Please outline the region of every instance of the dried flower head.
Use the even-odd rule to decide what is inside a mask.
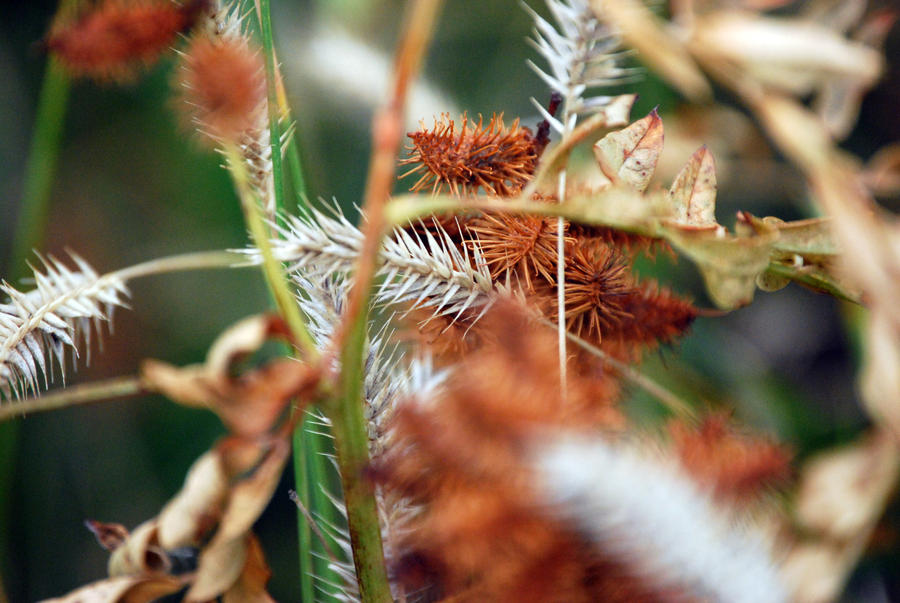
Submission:
[[[720,413],[705,417],[699,426],[691,426],[679,421],[670,423],[669,430],[674,448],[683,465],[693,478],[711,488],[717,498],[737,502],[754,501],[770,487],[785,482],[789,475],[791,455],[787,449],[772,440],[740,431],[726,415]]]
[[[165,0],[106,0],[69,23],[62,21],[51,30],[44,46],[56,56],[71,74],[103,81],[115,80],[124,81],[134,78],[140,68],[154,63],[169,49],[179,34],[191,28],[195,21],[209,7],[209,0],[193,0],[181,6]]]
[[[508,281],[519,284],[529,291],[535,291],[534,279],[539,278],[550,284],[555,283],[555,271],[557,236],[556,219],[532,215],[492,214],[488,213],[469,221],[466,225],[466,230],[474,238],[467,243],[479,247],[494,280],[500,282]],[[566,238],[566,243],[573,243],[574,239]]]
[[[266,87],[264,66],[261,55],[245,36],[231,36],[216,38],[197,36],[184,53],[182,69],[179,78],[185,107],[200,130],[206,132],[215,140],[227,140],[237,143],[244,134],[258,127],[265,118],[266,106]]]
[[[502,115],[493,115],[486,127],[481,116],[476,124],[463,114],[459,130],[448,114],[443,114],[430,131],[422,123],[420,131],[407,134],[412,141],[410,157],[401,161],[399,165],[415,165],[400,178],[415,174],[421,174],[411,190],[417,192],[431,187],[432,193],[440,193],[446,186],[454,196],[476,194],[481,188],[490,195],[509,196],[518,192],[534,173],[542,146],[527,128],[520,126],[517,118],[508,129],[503,123]]]

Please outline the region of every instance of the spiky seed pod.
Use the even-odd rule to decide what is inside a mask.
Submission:
[[[429,131],[422,122],[420,131],[407,134],[412,142],[410,156],[401,161],[399,165],[414,165],[401,178],[415,174],[420,177],[410,189],[415,192],[430,189],[435,194],[443,191],[446,186],[454,196],[468,196],[482,190],[492,195],[505,196],[516,194],[534,173],[538,159],[538,144],[529,129],[521,126],[517,118],[508,129],[503,122],[502,115],[493,115],[486,127],[481,116],[476,124],[463,114],[460,127],[445,113],[440,120],[435,119],[433,128]]]
[[[565,302],[567,328],[570,332],[584,338],[602,341],[604,334],[617,328],[618,323],[630,316],[623,304],[624,297],[632,292],[632,284],[624,258],[611,247],[586,247],[577,243],[569,247],[565,260],[566,265]]]
[[[264,64],[260,53],[246,37],[238,35],[218,38],[199,36],[192,40],[184,55],[179,77],[180,88],[184,103],[180,103],[200,130],[208,134],[216,141],[227,141],[239,143],[247,133],[265,125],[266,111],[266,86]]]
[[[617,299],[624,314],[604,334],[601,344],[604,350],[626,361],[637,361],[643,353],[660,345],[669,344],[686,332],[697,316],[697,310],[689,300],[682,298],[653,282],[635,284],[632,290]]]
[[[549,284],[555,283],[557,232],[556,219],[530,215],[518,216],[500,213],[493,214],[487,213],[466,223],[466,230],[473,238],[466,243],[479,246],[495,281],[503,282],[508,281],[520,284],[529,292],[535,291],[534,279],[539,278]],[[574,244],[574,238],[565,237],[566,244]]]
[[[742,504],[755,502],[771,487],[784,483],[789,476],[791,455],[787,449],[770,439],[747,433],[738,429],[727,415],[720,413],[706,416],[699,425],[688,425],[681,421],[672,422],[668,427],[673,447],[683,466],[695,480],[710,488],[716,498]]]
[[[209,5],[209,0],[194,0],[181,6],[166,0],[106,0],[68,24],[63,20],[50,31],[44,46],[54,54],[72,75],[92,78],[101,81],[127,81],[133,79],[141,68],[153,64],[171,47],[179,33],[186,32]]]

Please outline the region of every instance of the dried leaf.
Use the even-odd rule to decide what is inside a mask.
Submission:
[[[781,577],[792,594],[791,600],[800,603],[826,603],[837,599],[849,574],[855,566],[900,474],[900,455],[894,437],[884,432],[876,432],[853,445],[819,455],[808,462],[802,471],[796,504],[796,518],[802,528],[811,533],[802,541],[795,544],[781,564]]]
[[[848,540],[865,531],[880,517],[887,499],[896,481],[900,467],[900,456],[897,444],[887,432],[874,434],[855,444],[819,455],[808,462],[802,471],[796,504],[796,520],[804,528],[837,540]]]
[[[114,523],[107,523],[91,520],[86,520],[85,525],[94,535],[100,545],[108,551],[113,551],[119,547],[129,537],[129,531],[122,524]]]
[[[263,551],[258,540],[254,535],[250,533],[247,543],[246,562],[239,578],[229,590],[225,592],[222,598],[224,603],[273,603],[274,599],[266,592],[266,586],[271,576],[271,571],[267,565]]]
[[[197,574],[194,582],[185,596],[185,601],[189,603],[199,603],[215,599],[232,586],[238,580],[247,558],[247,536],[235,539],[225,540],[214,539],[200,554]]]
[[[186,597],[187,601],[204,601],[217,597],[234,585],[244,566],[247,555],[249,531],[270,500],[290,452],[290,446],[283,440],[274,443],[267,455],[249,477],[239,482],[233,487],[217,531],[211,541],[201,552],[195,581]]]
[[[804,19],[767,17],[745,12],[720,11],[714,14],[700,18],[694,28],[690,48],[720,62],[737,64],[744,73],[768,86],[796,95],[806,95],[835,78],[849,78],[863,86],[870,86],[879,78],[883,66],[880,54],[868,46],[852,41],[825,27]]]
[[[260,368],[235,377],[233,365],[238,359],[258,349],[274,333],[280,333],[283,326],[279,320],[263,316],[256,316],[238,323],[219,337],[210,350],[205,365],[179,368],[154,360],[145,361],[142,368],[142,380],[146,388],[158,392],[189,406],[212,407],[232,434],[248,437],[255,437],[270,431],[291,400],[296,397],[307,398],[318,381],[318,374],[315,370],[293,359],[277,359]]]
[[[89,584],[60,598],[48,599],[42,603],[147,603],[176,592],[183,588],[185,584],[182,578],[171,576],[117,576]]]
[[[183,487],[174,498],[167,503],[158,516],[159,542],[164,548],[168,549],[197,544],[206,533],[213,528],[221,514],[228,491],[229,481],[220,455],[216,449],[204,454],[193,464],[188,473]]]
[[[604,175],[614,184],[624,182],[640,192],[646,190],[653,175],[663,146],[664,132],[662,121],[655,109],[650,114],[619,131],[610,133],[594,145],[594,153]]]
[[[135,528],[124,542],[112,552],[108,564],[108,573],[111,577],[122,576],[158,574],[167,574],[171,567],[171,562],[159,543],[156,519],[152,519]]]
[[[712,155],[704,145],[695,152],[676,178],[669,192],[672,203],[675,210],[675,221],[682,224],[697,226],[716,225],[715,208],[717,187],[715,161]]]

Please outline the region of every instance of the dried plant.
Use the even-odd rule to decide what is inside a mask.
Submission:
[[[173,95],[186,123],[222,153],[250,234],[244,248],[161,258],[101,275],[73,253],[74,270],[48,254],[29,292],[0,284],[0,419],[124,395],[159,393],[179,404],[215,412],[226,431],[189,469],[182,488],[154,516],[135,528],[92,520],[87,525],[109,554],[108,576],[55,601],[148,601],[183,591],[185,601],[272,601],[266,589],[271,572],[253,526],[273,497],[293,449],[302,561],[297,578],[305,601],[824,601],[836,598],[900,479],[897,400],[898,314],[896,227],[865,189],[870,180],[839,153],[831,137],[845,134],[859,108],[859,97],[881,71],[884,22],[812,10],[789,17],[724,8],[715,2],[673,3],[669,22],[635,0],[546,0],[549,20],[527,5],[535,27],[530,42],[548,66],[529,64],[552,93],[534,130],[500,114],[454,121],[447,113],[408,135],[408,153],[400,155],[404,104],[438,15],[438,0],[417,0],[408,6],[385,106],[373,118],[373,152],[359,226],[337,204],[307,202],[295,212],[284,200],[287,188],[306,193],[273,43],[268,1],[247,12],[239,3],[105,0],[57,18],[44,45],[70,74],[108,82],[132,79],[174,45],[179,48]],[[713,318],[751,303],[758,288],[772,292],[792,282],[869,308],[864,396],[873,418],[872,434],[849,448],[793,467],[792,444],[745,426],[725,402],[685,402],[644,373],[646,352],[676,345],[699,317]],[[177,270],[261,267],[276,309],[225,329],[201,363],[183,367],[148,359],[129,377],[37,395],[77,357],[86,356],[134,278]],[[655,110],[636,120],[630,116],[636,95],[607,95],[604,88],[629,84],[641,72],[628,61],[633,51],[689,99],[710,101],[713,80],[733,93],[809,180],[811,196],[832,216],[787,222],[742,211],[732,229],[717,221],[717,166],[707,146],[695,150],[678,173],[660,174],[665,119]],[[641,262],[660,253],[693,261],[717,310],[701,309],[669,283],[642,274]],[[644,390],[663,405],[668,425],[628,406],[633,391]],[[410,194],[390,196],[397,174],[414,177]],[[580,164],[569,157],[583,143],[591,144],[593,159]],[[280,354],[261,351],[277,340]],[[837,482],[855,486],[836,496]]]

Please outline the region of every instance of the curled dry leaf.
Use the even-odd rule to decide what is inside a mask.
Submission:
[[[142,524],[133,530],[120,546],[113,550],[108,563],[108,572],[111,577],[118,576],[132,576],[162,574],[168,573],[171,568],[171,561],[159,542],[158,537],[158,528],[156,518]]]
[[[319,380],[317,370],[292,359],[284,358],[273,360],[265,366],[234,377],[234,364],[241,358],[256,350],[271,336],[283,333],[283,325],[279,319],[259,316],[242,321],[224,333],[211,348],[205,365],[179,368],[158,361],[146,360],[141,370],[145,387],[189,406],[209,407],[218,414],[232,434],[247,437],[255,437],[270,431],[293,398],[309,398]]]
[[[223,603],[273,603],[274,599],[266,592],[266,586],[271,576],[271,572],[266,562],[262,548],[258,540],[254,535],[250,534],[247,541],[246,552],[246,560],[239,578],[222,596]]]
[[[186,597],[187,601],[207,601],[224,593],[238,581],[248,562],[259,566],[259,560],[252,555],[252,539],[250,529],[269,501],[275,489],[290,451],[287,441],[277,440],[265,454],[262,460],[250,476],[238,482],[232,488],[216,532],[210,541],[201,552],[195,580]]]
[[[650,114],[621,130],[608,134],[594,145],[594,154],[603,173],[613,184],[626,183],[638,191],[646,190],[655,170],[664,143],[664,133],[662,121],[655,109]]]
[[[127,529],[124,525],[116,523],[105,523],[93,520],[86,520],[85,525],[94,535],[100,545],[106,550],[111,551],[116,549],[128,538],[129,534]]]
[[[229,481],[223,462],[216,449],[206,453],[197,460],[190,469],[180,492],[166,504],[159,515],[159,540],[162,546],[168,549],[196,544],[213,527],[220,517],[228,493]]]
[[[121,576],[113,577],[93,583],[78,589],[62,597],[46,600],[42,603],[147,603],[177,592],[184,586],[184,579],[178,577],[162,575],[163,576]]]

